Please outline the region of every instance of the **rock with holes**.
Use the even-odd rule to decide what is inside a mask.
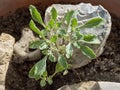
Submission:
[[[25,61],[32,61],[37,60],[41,58],[41,54],[40,50],[36,49],[38,50],[30,51],[29,48],[29,43],[33,41],[39,39],[37,38],[33,35],[33,34],[32,30],[28,29],[29,28],[24,28],[22,31],[22,35],[20,40],[15,43],[14,48],[14,52],[15,54],[13,60],[17,63],[23,63]]]
[[[3,32],[0,36],[0,90],[4,90],[5,86],[4,88],[6,74],[9,64],[10,61],[13,54],[13,46],[15,42],[15,38],[8,34],[4,33]]]
[[[52,7],[56,8],[58,13],[58,17],[57,20],[61,20],[64,16],[67,11],[73,10],[77,11],[76,15],[75,16],[78,20],[79,23],[77,24],[81,25],[90,19],[96,17],[100,17],[104,19],[105,23],[106,24],[102,25],[99,27],[91,29],[81,29],[81,33],[92,34],[96,35],[100,41],[100,44],[98,45],[87,45],[92,48],[96,54],[97,57],[101,55],[103,51],[105,44],[111,30],[111,17],[107,10],[102,7],[101,5],[97,6],[94,6],[88,3],[89,4],[81,3],[80,4],[74,5],[68,5],[54,4],[51,6],[47,8],[45,15],[45,22],[47,23],[50,19],[51,18],[50,15],[51,15],[50,12]],[[82,54],[80,51],[81,50],[76,49],[75,51],[74,49],[74,54],[71,59],[71,62],[70,63],[72,64],[73,68],[78,68],[83,66],[89,63],[90,61],[91,63],[91,59],[90,59]]]

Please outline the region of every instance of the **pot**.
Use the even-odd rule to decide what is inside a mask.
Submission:
[[[70,4],[70,3],[72,4],[76,4],[81,2],[85,2],[94,4],[98,4],[96,5],[100,4],[105,7],[108,11],[119,17],[120,17],[120,12],[119,14],[120,10],[120,0],[110,0],[112,1],[108,0],[0,0],[0,16],[4,16],[9,14],[10,13],[15,11],[16,9],[24,7],[27,7],[31,4],[40,4],[38,5],[42,8],[46,8],[50,5],[54,3],[61,3],[61,4],[65,3]]]

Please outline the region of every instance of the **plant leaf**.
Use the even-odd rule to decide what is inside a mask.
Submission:
[[[94,17],[96,18],[93,18],[86,22],[84,25],[80,26],[80,28],[93,28],[98,26],[102,23],[103,23],[104,20],[103,19],[99,17]]]
[[[56,62],[56,57],[52,54],[54,53],[50,53],[49,56],[49,60],[52,62]]]
[[[63,71],[64,70],[66,69],[59,63],[57,63],[55,68],[55,72],[58,73]]]
[[[96,55],[92,49],[87,46],[82,45],[78,44],[80,45],[80,49],[83,54],[92,59],[95,59],[96,57]]]
[[[41,43],[39,47],[40,50],[43,50],[48,48],[48,45],[45,41]]]
[[[33,19],[34,20],[40,24],[44,26],[45,26],[42,19],[41,15],[38,11],[35,6],[31,5],[29,7],[30,13]]]
[[[72,10],[68,12],[65,14],[64,20],[65,19],[67,23],[67,25],[69,25],[71,20],[74,13],[74,11]]]
[[[56,42],[58,37],[56,36],[58,35],[53,35],[50,40],[50,41],[54,43],[55,42]]]
[[[39,48],[39,47],[41,44],[42,43],[41,40],[37,40],[35,41],[34,41],[29,44],[29,48],[31,49],[35,49]]]
[[[73,52],[73,48],[71,43],[68,43],[67,47],[66,45],[66,57],[69,58],[72,56]]]
[[[75,40],[79,40],[83,38],[83,34],[80,33],[80,31],[75,31],[73,34],[73,36]]]
[[[55,24],[55,21],[52,19],[50,19],[50,21],[48,22],[48,26],[51,30],[54,26]]]
[[[58,63],[66,69],[68,68],[68,64],[67,61],[63,55],[59,55],[58,59]]]
[[[40,82],[40,86],[43,87],[47,84],[46,83],[45,79],[42,79]]]
[[[51,9],[51,14],[53,20],[54,18],[54,22],[56,20],[57,16],[57,11],[54,7]]]
[[[41,33],[39,29],[37,27],[33,20],[30,20],[29,26],[30,28],[31,29],[36,33],[39,35],[41,35]]]
[[[44,57],[43,59],[38,62],[33,66],[29,72],[29,78],[32,78],[39,79],[37,78],[42,76],[40,75],[44,75],[43,74],[46,70],[46,63],[47,57]]]
[[[53,81],[51,77],[48,77],[47,80],[49,85],[52,85]]]
[[[71,23],[71,27],[74,28],[79,25],[78,24],[78,23],[76,18],[72,18]]]
[[[57,31],[58,36],[61,37],[65,35],[66,33],[65,29],[61,29]]]

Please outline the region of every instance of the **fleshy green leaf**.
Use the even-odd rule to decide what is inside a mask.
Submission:
[[[73,48],[71,43],[68,43],[67,47],[66,45],[66,57],[69,58],[72,56],[73,52]]]
[[[64,67],[66,70],[68,68],[68,64],[66,59],[63,55],[59,55],[58,59],[58,63]]]
[[[54,18],[54,22],[56,20],[57,16],[57,11],[54,7],[51,9],[51,14],[53,20]]]
[[[41,33],[39,29],[38,27],[37,29],[37,27],[33,20],[30,20],[29,26],[30,28],[31,29],[36,33],[39,35],[41,35]]]
[[[69,25],[74,13],[74,11],[72,10],[70,11],[65,14],[65,19],[64,17],[65,21],[66,19],[67,25]]]
[[[43,22],[42,18],[40,14],[36,8],[35,6],[31,5],[29,7],[30,13],[33,19],[34,20],[40,24],[44,26],[45,26]]]
[[[56,42],[58,37],[56,36],[58,35],[53,35],[50,40],[50,41],[54,43],[55,42]]]
[[[51,77],[48,77],[47,80],[48,84],[51,85],[52,85],[53,81]]]
[[[32,78],[39,79],[37,78],[42,76],[40,75],[44,75],[43,74],[46,70],[46,63],[47,57],[44,57],[43,59],[38,62],[33,66],[29,72],[29,77]]]
[[[43,78],[40,82],[40,86],[43,87],[46,85],[46,82]]]
[[[55,72],[58,73],[63,71],[64,70],[66,69],[59,63],[57,63],[55,68]]]
[[[61,29],[57,31],[58,36],[61,37],[65,35],[66,33],[65,29]]]
[[[52,62],[56,62],[56,57],[52,54],[54,53],[50,53],[49,56],[49,60]]]
[[[42,50],[47,49],[48,48],[48,44],[45,42],[44,42],[40,44],[39,49]]]
[[[73,36],[75,40],[79,40],[83,38],[83,34],[80,33],[80,31],[75,31],[73,34]]]
[[[38,47],[40,46],[42,42],[39,40],[35,40],[37,41],[34,41],[29,44],[29,48],[34,49],[40,48]]]
[[[55,24],[55,21],[52,19],[50,19],[50,21],[48,22],[48,26],[51,30],[54,26]]]
[[[78,44],[80,45],[80,49],[83,54],[92,59],[95,59],[96,57],[96,55],[92,49],[87,46],[82,45]]]
[[[75,18],[74,17],[71,21],[71,27],[74,28],[78,25],[77,19]]]
[[[100,44],[100,40],[94,35],[90,34],[84,34],[84,36],[83,40],[81,40],[79,41],[83,43],[94,44]]]
[[[73,43],[74,47],[75,47],[79,49],[80,49],[80,46],[78,42],[75,42]]]
[[[104,20],[103,19],[99,17],[94,17],[96,18],[93,18],[86,22],[84,25],[80,26],[80,28],[93,28],[98,26],[102,23],[103,23]]]

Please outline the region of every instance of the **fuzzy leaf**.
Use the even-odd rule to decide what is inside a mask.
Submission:
[[[68,64],[66,59],[63,55],[59,55],[58,59],[58,63],[64,67],[66,70],[68,68]]]
[[[51,77],[48,77],[47,80],[48,84],[51,85],[52,85],[53,81]]]
[[[65,14],[65,19],[64,17],[65,21],[66,19],[67,25],[69,25],[74,13],[73,9],[72,11],[70,11]]]
[[[55,68],[55,72],[58,73],[63,71],[64,70],[66,69],[59,63],[57,63]]]
[[[56,36],[58,35],[53,35],[50,40],[50,41],[54,43],[55,42],[56,42],[58,37]]]
[[[74,28],[78,25],[77,19],[75,18],[74,17],[71,21],[71,27]]]
[[[66,45],[66,57],[69,58],[72,56],[73,52],[73,48],[71,43],[68,43],[67,47]]]
[[[65,29],[61,29],[57,31],[58,36],[60,36],[61,37],[65,35],[66,33]]]
[[[54,27],[55,23],[55,22],[52,18],[48,23],[48,27],[51,29]]]
[[[31,29],[36,33],[39,35],[42,35],[41,31],[39,30],[33,20],[30,20],[29,26],[30,28]]]
[[[37,77],[37,80],[39,76],[40,78],[42,74],[43,76],[43,74],[46,70],[46,63],[47,57],[44,57],[43,59],[38,62],[33,66],[29,72],[29,77],[31,78],[35,78],[36,79]]]
[[[80,49],[83,54],[92,59],[95,59],[96,57],[96,55],[92,49],[87,46],[82,45],[78,44],[80,45]]]
[[[38,11],[35,6],[31,5],[29,7],[30,13],[33,19],[34,20],[40,24],[44,26],[44,25],[41,15]]]
[[[80,28],[93,28],[98,26],[102,23],[103,23],[104,20],[103,19],[99,17],[94,17],[96,18],[93,18],[86,22],[84,25],[80,26]]]
[[[50,53],[49,56],[49,60],[52,62],[56,62],[56,57],[52,54],[54,53]]]
[[[46,85],[46,82],[43,78],[40,82],[40,86],[43,87]]]
[[[53,20],[54,18],[54,22],[56,20],[57,16],[57,11],[54,7],[51,9],[51,14]]]

